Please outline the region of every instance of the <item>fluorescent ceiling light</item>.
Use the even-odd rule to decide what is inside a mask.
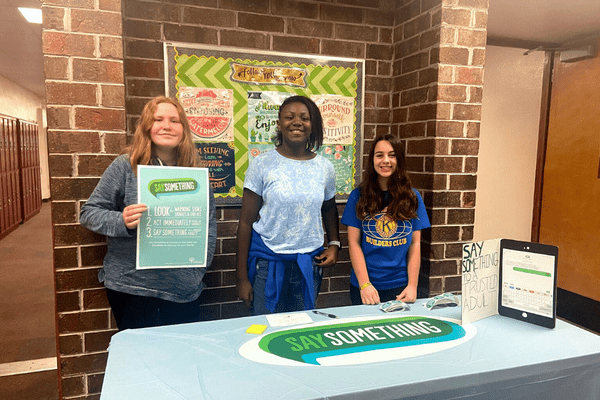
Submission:
[[[41,9],[19,7],[18,9],[28,22],[37,24],[41,24],[42,22],[42,13]]]

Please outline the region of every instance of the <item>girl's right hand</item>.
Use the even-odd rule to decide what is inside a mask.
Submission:
[[[238,298],[243,301],[248,308],[252,308],[253,294],[253,289],[252,285],[248,279],[243,280],[237,280],[236,287]]]
[[[133,229],[139,225],[142,214],[147,211],[147,206],[144,204],[133,204],[124,208],[122,215],[125,225],[129,229]]]
[[[364,304],[368,305],[372,305],[379,304],[380,300],[377,289],[371,284],[361,290],[360,291],[362,302]]]

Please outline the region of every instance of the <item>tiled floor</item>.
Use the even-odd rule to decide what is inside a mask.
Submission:
[[[53,265],[50,203],[46,202],[42,204],[42,211],[0,241],[0,400],[58,400],[58,381],[56,365],[56,340]]]

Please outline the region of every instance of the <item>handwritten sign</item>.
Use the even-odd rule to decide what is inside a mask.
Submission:
[[[470,323],[498,313],[499,258],[500,244],[500,239],[493,239],[480,242],[476,242],[464,244],[462,248],[462,325]]]
[[[137,173],[138,179],[138,202],[146,204],[149,210],[143,214],[137,232],[137,252],[136,269],[196,267],[206,267],[209,213],[208,170],[203,168],[164,167],[138,165]]]

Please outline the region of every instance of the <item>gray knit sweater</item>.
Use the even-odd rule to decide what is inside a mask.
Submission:
[[[99,280],[108,288],[121,292],[140,296],[155,297],[170,301],[182,303],[197,299],[203,287],[202,279],[207,268],[185,268],[136,270],[136,229],[127,229],[123,221],[122,212],[126,206],[137,203],[137,179],[132,169],[128,155],[121,155],[113,161],[104,173],[100,181],[88,200],[81,208],[80,221],[83,226],[94,232],[108,236],[108,249],[104,259],[103,266],[99,273]],[[216,245],[216,211],[214,197],[211,187],[209,197],[210,201],[209,230],[208,236],[207,267],[212,262]]]

